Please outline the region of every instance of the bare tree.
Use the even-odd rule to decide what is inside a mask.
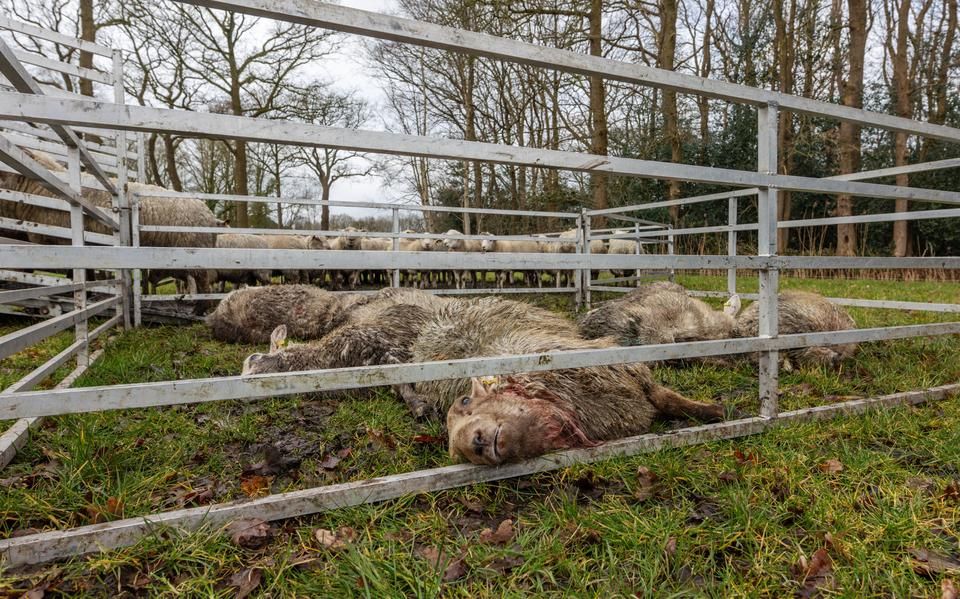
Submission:
[[[289,109],[291,115],[298,120],[314,124],[350,128],[359,128],[369,120],[368,108],[365,101],[353,95],[329,92],[317,83],[306,88],[297,94],[297,99]],[[300,149],[298,155],[299,163],[307,167],[318,179],[321,189],[321,199],[325,202],[329,201],[332,185],[337,181],[345,178],[369,175],[375,167],[365,160],[364,154],[335,149],[310,147]],[[328,231],[330,224],[329,206],[323,205],[321,209],[321,228]]]
[[[842,61],[840,56],[836,57],[839,66],[844,62],[849,62],[849,70],[846,78],[842,78],[842,69],[837,73],[842,82],[841,86],[842,92],[841,100],[843,105],[858,108],[863,107],[863,86],[865,49],[867,33],[867,21],[866,0],[848,0],[849,16],[848,20],[849,34],[849,44],[845,53],[846,61]],[[838,139],[841,173],[852,173],[859,170],[861,157],[861,131],[858,125],[845,121],[840,123]],[[836,254],[842,256],[852,256],[857,254],[857,232],[855,224],[842,223],[837,225],[837,241]],[[837,196],[836,212],[837,216],[851,216],[853,212],[853,198],[846,194]]]

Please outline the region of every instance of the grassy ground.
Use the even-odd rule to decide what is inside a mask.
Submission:
[[[0,574],[0,597],[36,588],[74,596],[152,595],[235,596],[250,588],[265,596],[497,596],[526,594],[644,596],[766,596],[836,594],[844,596],[939,596],[942,578],[960,584],[960,571],[944,572],[960,555],[960,398],[928,405],[781,429],[758,436],[606,462],[520,479],[413,497],[274,524],[265,539],[232,539],[230,533],[214,528],[192,535],[162,534],[125,549],[61,563]],[[371,397],[295,398],[81,415],[49,419],[0,479],[0,537],[59,528],[448,464],[438,423],[415,422],[388,392]],[[780,382],[784,409],[960,381],[960,344],[956,337],[873,343],[840,372],[809,370],[785,374]],[[237,374],[245,354],[261,348],[224,345],[212,340],[202,326],[148,328],[119,335],[77,386],[103,385]],[[755,372],[744,364],[735,368],[700,366],[657,368],[657,377],[690,396],[755,410]],[[784,287],[816,288],[828,295],[960,303],[955,284],[783,280]],[[0,363],[0,382],[5,386],[71,342],[67,333]],[[852,309],[860,327],[942,321],[951,316]],[[924,575],[914,555],[922,549],[947,559]],[[721,288],[721,280],[693,276],[680,281],[692,288]],[[563,302],[548,296],[540,301],[559,309]],[[742,292],[757,283],[744,278]],[[316,531],[335,531],[333,540]]]

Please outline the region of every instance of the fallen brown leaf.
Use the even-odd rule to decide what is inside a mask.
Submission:
[[[653,497],[658,489],[658,476],[648,468],[644,466],[640,466],[637,470],[637,485],[633,494],[634,498],[638,501],[645,501]]]
[[[355,541],[357,537],[357,533],[353,528],[344,526],[339,528],[335,531],[321,528],[314,532],[315,537],[322,547],[334,551],[342,550]]]
[[[231,575],[227,581],[227,586],[236,590],[234,597],[236,599],[244,599],[248,596],[260,585],[262,578],[262,571],[258,568],[248,568]]]
[[[392,436],[380,429],[367,428],[368,437],[376,444],[380,446],[392,450],[397,448],[397,441]]]
[[[677,539],[674,537],[669,537],[667,541],[664,548],[665,553],[667,557],[672,557],[676,553],[677,543]]]
[[[948,501],[954,503],[960,503],[960,481],[952,480],[945,488],[941,496],[944,501]]]
[[[735,472],[731,471],[724,471],[718,475],[718,479],[723,482],[735,482],[740,479],[739,475]]]
[[[932,577],[937,574],[960,572],[960,561],[953,557],[944,555],[922,548],[910,548],[909,551],[913,558],[912,563],[914,571],[921,575]]]
[[[341,462],[341,458],[334,454],[329,454],[319,463],[320,467],[326,470],[335,470],[340,462]]]
[[[738,448],[734,450],[734,457],[739,464],[742,465],[750,464],[755,465],[759,463],[759,458],[756,454],[752,453],[745,453]]]
[[[479,541],[484,544],[504,545],[508,543],[513,539],[515,532],[512,519],[506,519],[501,522],[495,531],[489,528],[485,528],[480,532]]]
[[[960,594],[957,589],[955,585],[951,579],[944,579],[941,583],[941,599],[956,599],[960,598]]]
[[[451,582],[459,579],[467,574],[467,569],[463,554],[456,559],[450,560],[446,553],[436,548],[429,546],[424,546],[417,549],[415,553],[430,565],[434,570],[438,570],[444,566],[444,573],[442,577],[443,582]]]
[[[826,549],[822,548],[815,552],[808,563],[802,556],[799,562],[793,569],[799,574],[799,580],[801,587],[794,595],[800,598],[810,598],[820,596],[822,590],[830,590],[834,588],[835,582],[832,571],[832,561]]]
[[[107,501],[104,511],[110,515],[118,517],[122,517],[124,504],[122,499],[115,497],[110,497]]]
[[[240,486],[243,493],[249,497],[257,497],[269,494],[271,478],[259,475],[253,475],[253,476],[242,478]]]
[[[267,544],[272,539],[274,531],[271,525],[265,521],[260,519],[241,519],[234,521],[227,525],[226,530],[234,544],[244,548],[253,549],[261,548]]]
[[[502,574],[507,573],[520,566],[526,561],[522,556],[506,556],[493,559],[485,566]]]
[[[844,467],[842,463],[838,459],[832,458],[825,461],[818,466],[819,470],[825,473],[834,474],[838,473],[843,471]]]

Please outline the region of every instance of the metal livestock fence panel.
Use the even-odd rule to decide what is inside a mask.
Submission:
[[[778,352],[794,348],[960,333],[960,322],[862,329],[825,333],[779,335],[777,304],[780,271],[786,268],[959,268],[959,257],[920,258],[777,256],[776,230],[818,221],[777,221],[777,190],[787,190],[960,205],[960,192],[861,182],[890,174],[957,167],[955,160],[822,179],[777,174],[777,119],[781,109],[960,143],[958,129],[673,72],[339,6],[283,0],[179,0],[190,3],[369,36],[719,98],[755,106],[758,111],[757,171],[743,171],[432,137],[314,126],[301,123],[123,105],[122,91],[116,103],[40,95],[43,90],[16,80],[23,69],[12,52],[1,53],[0,67],[19,93],[0,92],[0,119],[45,124],[67,143],[75,127],[145,133],[149,132],[530,166],[727,185],[737,189],[710,195],[578,213],[531,213],[539,217],[573,219],[576,231],[575,253],[453,253],[396,251],[401,238],[443,238],[438,234],[404,234],[397,225],[396,211],[408,209],[482,213],[482,208],[394,207],[393,231],[367,236],[393,239],[392,251],[327,251],[138,247],[139,233],[174,229],[140,226],[136,201],[128,208],[121,202],[118,223],[85,202],[79,191],[79,167],[82,161],[108,190],[114,188],[80,148],[70,150],[72,187],[31,166],[13,144],[0,145],[0,157],[26,175],[40,178],[71,204],[73,247],[0,245],[0,266],[6,269],[74,269],[74,280],[60,285],[81,284],[84,268],[121,270],[124,306],[128,305],[132,271],[143,269],[288,269],[535,270],[576,270],[575,283],[588,306],[591,290],[607,289],[592,281],[591,270],[672,270],[728,269],[728,293],[735,293],[737,268],[760,272],[760,324],[758,337],[691,343],[569,351],[238,377],[228,377],[29,392],[29,381],[0,395],[0,418],[33,419],[49,415],[245,399],[452,378],[758,352],[760,415],[739,420],[614,441],[595,448],[569,451],[499,468],[454,466],[271,496],[258,500],[150,515],[65,531],[53,531],[0,541],[0,554],[9,564],[18,565],[135,543],[159,524],[190,529],[239,517],[281,518],[563,467],[570,464],[761,432],[784,423],[945,398],[959,389],[954,385],[785,412],[778,410]],[[675,229],[643,220],[631,214],[654,208],[726,199],[730,205],[727,225]],[[674,255],[676,235],[727,232],[728,255]],[[84,212],[120,231],[114,247],[85,246],[81,230]],[[957,305],[839,299],[851,305],[957,313]],[[630,254],[592,254],[590,241],[634,239],[637,250]],[[737,198],[757,196],[758,223],[736,223]],[[736,233],[757,230],[757,255],[736,255]],[[594,217],[617,217],[626,232],[591,229]],[[666,254],[638,253],[643,245],[667,246]],[[112,299],[78,307],[87,311],[110,307]],[[12,351],[23,345],[24,337],[0,344]],[[955,217],[953,209],[936,211],[929,218]],[[294,231],[326,238],[340,232]],[[68,318],[38,327],[47,331],[62,325]],[[118,159],[121,181],[125,181],[125,160]],[[245,198],[241,201],[277,202],[275,198]],[[292,232],[253,230],[265,236]],[[520,212],[486,211],[491,214],[516,215]],[[116,196],[125,202],[122,184]],[[236,195],[216,198],[236,202]]]

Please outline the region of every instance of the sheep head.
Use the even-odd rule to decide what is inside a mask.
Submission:
[[[486,232],[481,232],[480,235],[486,237],[485,239],[481,240],[481,252],[490,252],[495,250],[496,243],[496,239],[491,238],[493,237],[492,233]]]
[[[311,235],[308,240],[308,245],[310,249],[315,250],[328,249],[328,244],[326,238],[321,236],[315,235]]]
[[[733,294],[725,303],[723,309],[723,313],[735,318],[740,311],[742,306],[741,297],[737,294]]]
[[[276,372],[282,371],[282,351],[287,343],[287,329],[286,325],[278,325],[271,334],[269,352],[268,354],[256,353],[250,355],[244,361],[241,375],[243,376]]]
[[[577,422],[576,415],[559,404],[548,390],[538,385],[533,385],[511,378],[488,383],[473,377],[471,393],[457,399],[448,411],[447,419],[450,457],[457,461],[466,460],[476,464],[495,465],[536,457],[553,451],[575,447],[587,447],[597,445],[587,437]]]

